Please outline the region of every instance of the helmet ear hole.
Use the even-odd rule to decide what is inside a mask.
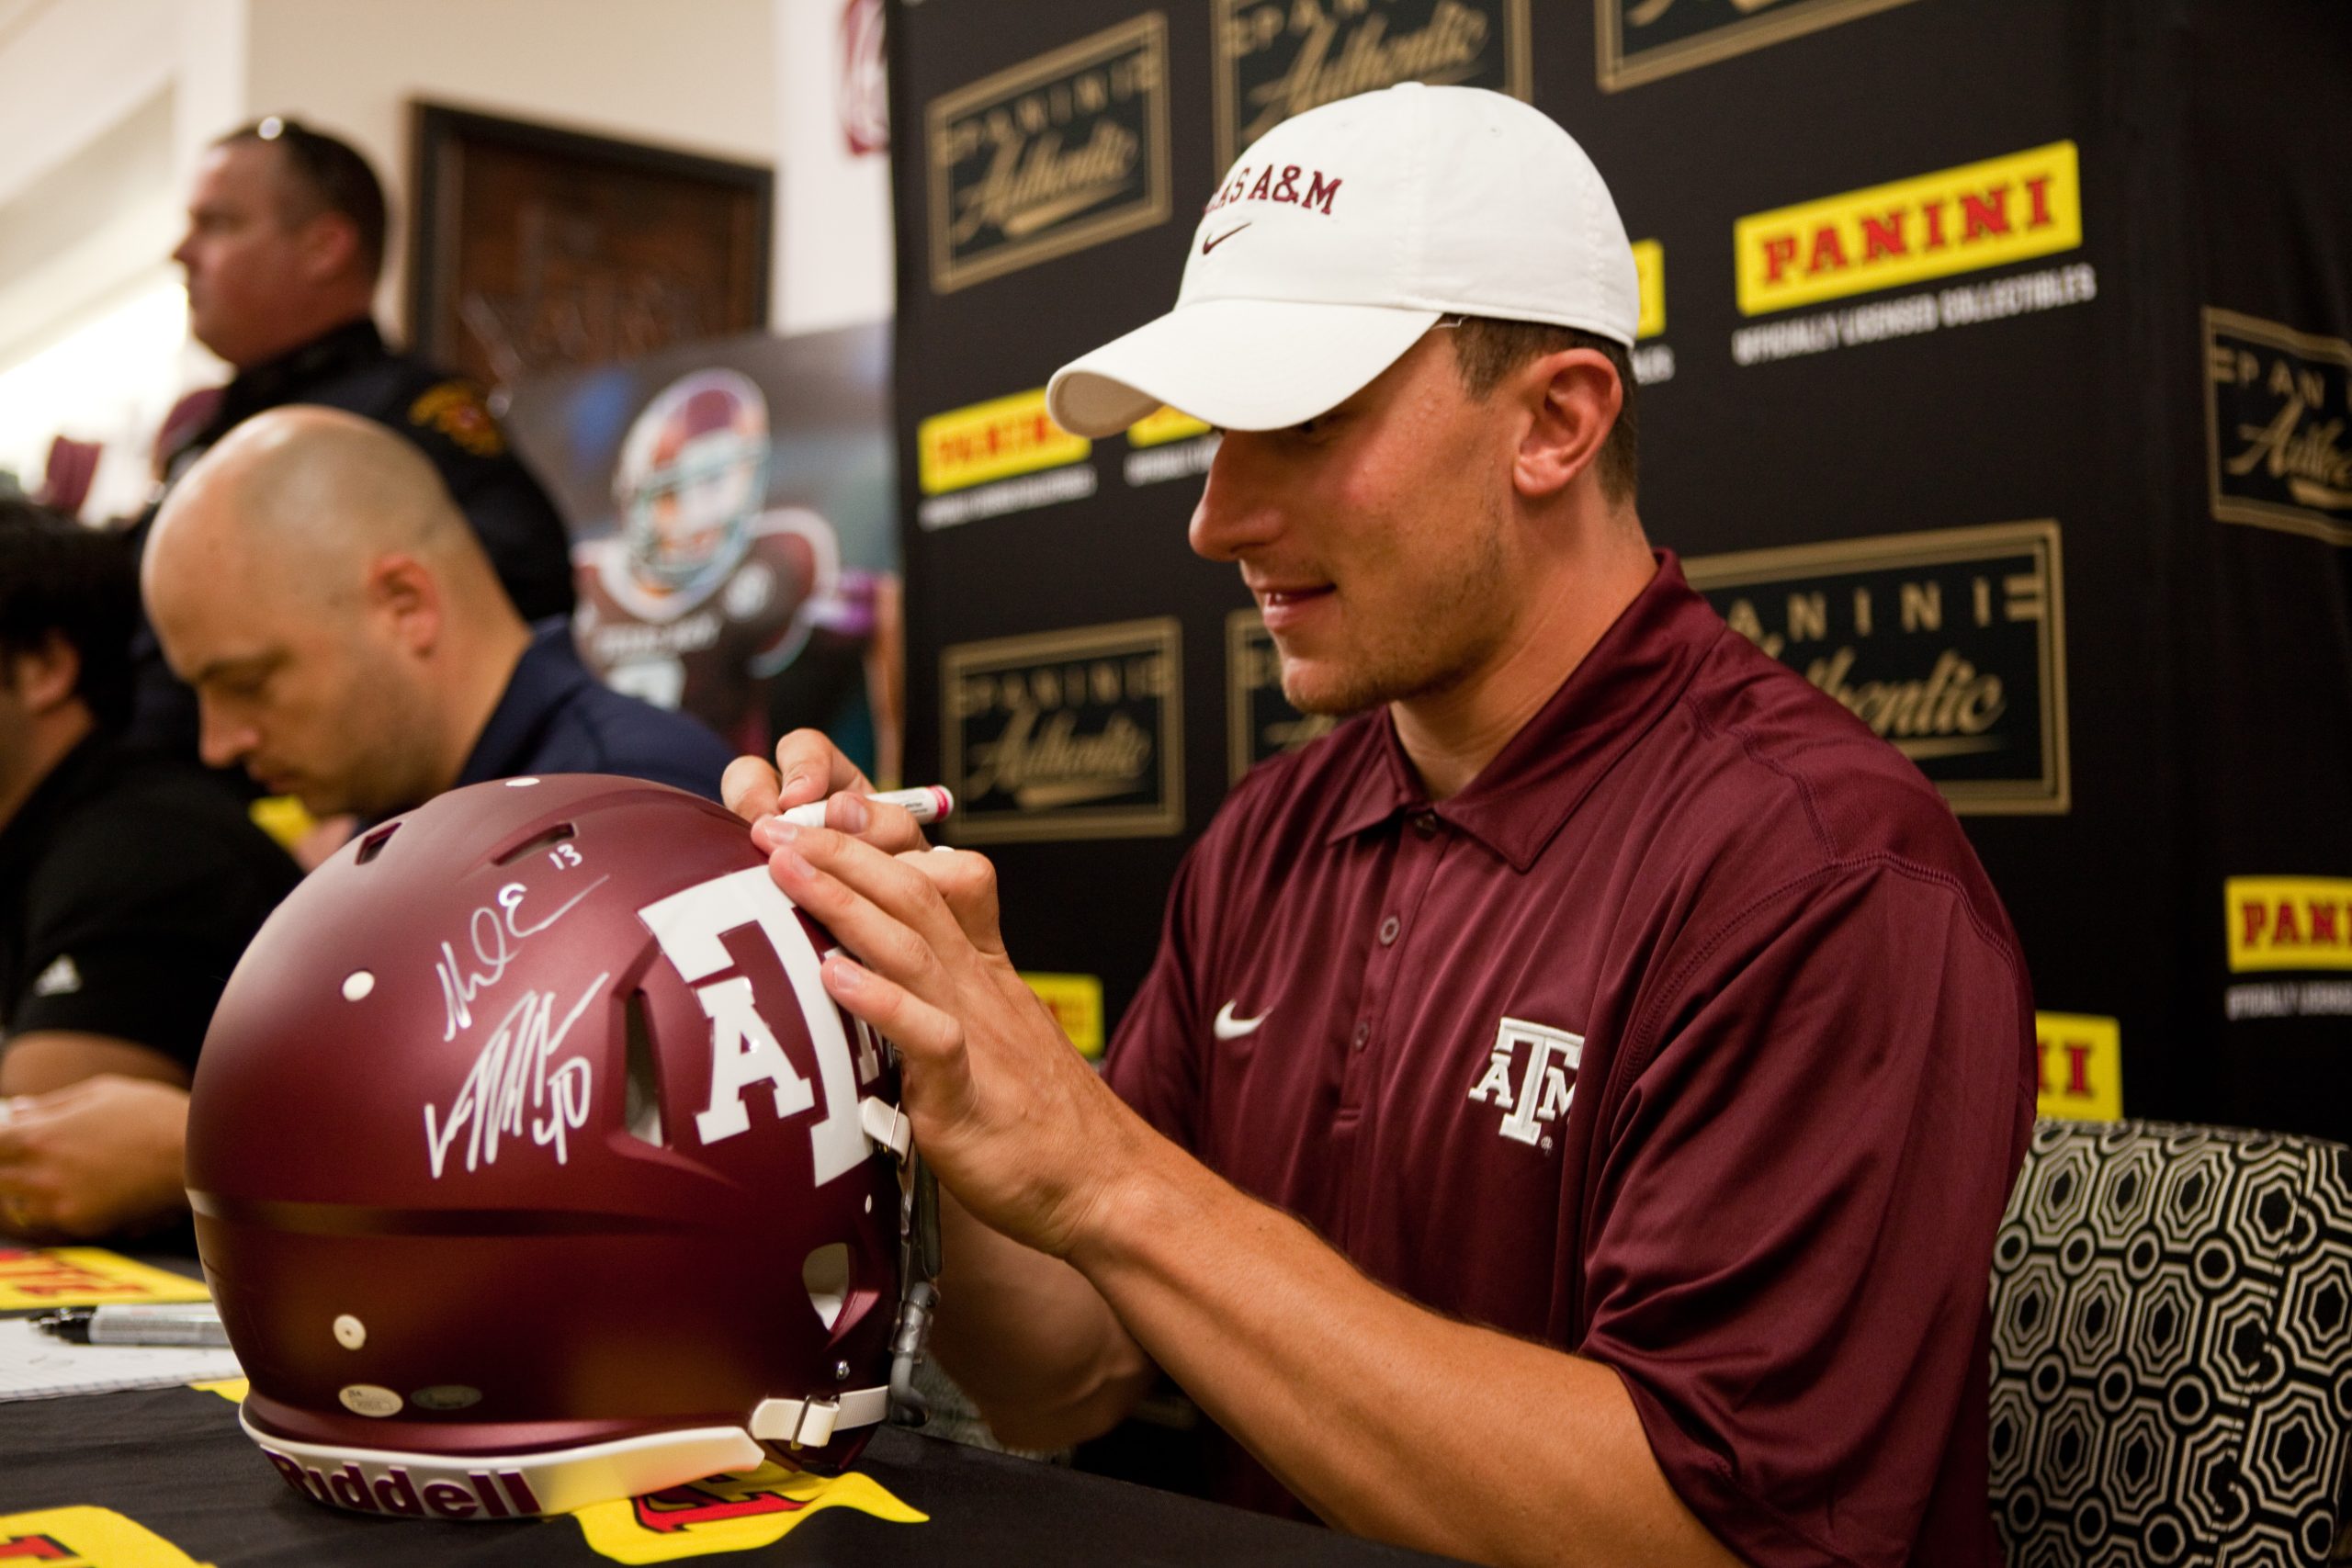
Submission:
[[[401,824],[396,820],[380,828],[365,837],[356,856],[356,863],[368,864],[382,852]]]
[[[849,1269],[850,1249],[845,1243],[835,1242],[820,1247],[808,1253],[801,1274],[811,1304],[829,1332],[836,1325],[843,1309],[850,1285]]]
[[[631,1136],[656,1146],[665,1146],[659,1078],[642,991],[632,991],[625,1000],[625,1129]]]

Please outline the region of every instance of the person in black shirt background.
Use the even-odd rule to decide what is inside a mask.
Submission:
[[[205,420],[162,457],[166,487],[232,428],[260,412],[293,403],[326,405],[363,415],[401,434],[429,458],[488,553],[502,585],[526,623],[571,613],[575,600],[567,532],[551,501],[507,445],[480,390],[467,381],[387,347],[370,314],[386,242],[387,212],[380,185],[363,157],[342,141],[275,116],[232,133],[211,147],[199,167],[188,209],[188,231],[173,255],[187,274],[191,333],[237,371]],[[195,720],[191,699],[164,669],[151,634],[143,626],[137,646],[140,686],[134,732],[140,739],[194,753]],[[153,510],[132,530],[142,550]]]
[[[85,529],[22,501],[0,500],[0,1234],[32,1240],[81,1239],[150,1230],[185,1211],[180,1168],[188,1080],[211,1013],[232,966],[268,913],[299,878],[295,864],[221,792],[185,764],[126,747],[119,733],[131,705],[128,641],[137,608],[132,562],[122,538]]]

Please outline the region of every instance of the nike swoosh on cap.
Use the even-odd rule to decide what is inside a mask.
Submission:
[[[1256,1031],[1271,1014],[1271,1010],[1253,1018],[1243,1019],[1235,1017],[1237,1002],[1229,1000],[1221,1007],[1213,1022],[1213,1032],[1219,1041],[1232,1041],[1245,1036]]]
[[[1202,254],[1206,255],[1213,250],[1242,231],[1251,226],[1251,222],[1244,222],[1214,238],[1203,237]]]

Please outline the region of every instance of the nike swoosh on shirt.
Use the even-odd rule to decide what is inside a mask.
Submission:
[[[1251,222],[1245,222],[1214,238],[1204,237],[1201,254],[1204,256],[1216,248],[1245,229],[1251,226]]]
[[[1256,1031],[1265,1021],[1271,1011],[1253,1018],[1242,1019],[1235,1016],[1237,1003],[1229,1000],[1220,1008],[1213,1022],[1213,1032],[1219,1041],[1230,1041],[1241,1038]]]

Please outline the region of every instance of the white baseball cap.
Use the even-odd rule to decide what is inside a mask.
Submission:
[[[1279,124],[1241,155],[1205,208],[1173,310],[1061,367],[1047,387],[1048,413],[1063,428],[1092,438],[1114,434],[1165,404],[1217,426],[1244,430],[1281,429],[1325,412],[1371,382],[1444,316],[1460,314],[1555,324],[1633,344],[1639,311],[1637,276],[1623,226],[1598,169],[1564,129],[1532,107],[1490,90],[1408,84],[1321,106]]]

